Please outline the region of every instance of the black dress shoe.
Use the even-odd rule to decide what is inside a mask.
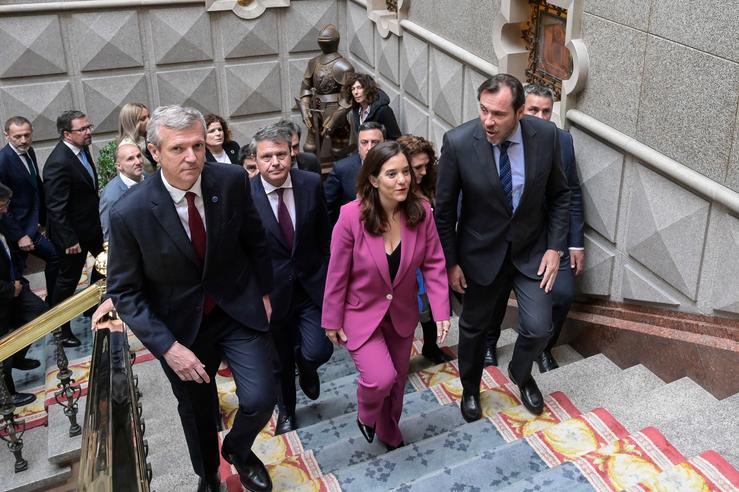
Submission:
[[[497,355],[497,351],[495,347],[486,347],[484,358],[484,367],[493,366],[497,366],[498,364]]]
[[[369,443],[373,442],[375,434],[375,428],[364,424],[357,418],[357,424],[361,432],[364,437]]]
[[[393,446],[382,441],[381,441],[383,445],[384,445],[388,452],[392,451],[396,449],[404,447],[405,445],[404,441],[401,441],[398,445],[394,446]]]
[[[11,397],[13,405],[16,407],[19,407],[27,405],[35,401],[37,397],[33,394],[27,393],[14,393]]]
[[[69,335],[68,335],[62,339],[62,346],[66,348],[70,348],[77,347],[81,346],[81,342],[75,335],[71,334]]]
[[[236,455],[229,452],[228,453],[224,447],[223,452],[223,456],[226,461],[233,465],[239,475],[241,483],[246,490],[253,492],[270,492],[272,489],[272,481],[266,468],[259,458],[252,452],[249,459],[245,462],[240,461]]]
[[[320,381],[317,368],[303,360],[302,356],[298,350],[295,358],[298,369],[299,375],[298,379],[300,388],[307,397],[312,400],[316,400],[320,395]]]
[[[558,368],[559,367],[556,361],[553,357],[551,351],[545,349],[539,356],[536,360],[540,373],[544,373]]]
[[[422,351],[422,356],[435,364],[441,364],[452,360],[452,358],[442,350],[439,346],[435,344],[428,345],[424,344]]]
[[[14,361],[13,368],[24,371],[31,370],[40,367],[40,361],[35,359],[25,358],[18,361]]]
[[[283,434],[297,429],[296,419],[294,414],[279,412],[275,431],[275,435]]]
[[[518,386],[522,402],[525,407],[530,412],[535,415],[540,415],[543,411],[543,397],[533,377],[529,377],[528,381],[522,385],[518,383],[512,375],[509,364],[508,369],[509,379]]]
[[[199,479],[197,491],[200,492],[220,492],[222,489],[220,478],[218,473],[204,477],[200,477]]]
[[[482,413],[479,394],[477,395],[468,394],[464,392],[460,403],[461,414],[466,422],[472,422],[478,420],[482,417]]]

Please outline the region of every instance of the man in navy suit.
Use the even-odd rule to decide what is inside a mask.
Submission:
[[[276,435],[296,429],[295,410],[296,402],[295,367],[297,363],[301,388],[308,398],[317,399],[320,393],[320,383],[317,368],[331,358],[333,347],[321,326],[321,311],[329,255],[330,227],[321,188],[320,176],[314,173],[290,168],[290,132],[276,125],[260,130],[255,136],[258,169],[260,174],[251,179],[252,194],[257,211],[265,228],[273,272],[274,285],[270,295],[273,311],[270,325],[279,358],[281,397],[278,402],[279,411]]]
[[[143,180],[143,160],[141,152],[137,145],[124,143],[118,146],[115,153],[115,165],[119,173],[107,184],[101,193],[99,207],[100,220],[103,233],[104,241],[109,242],[109,215],[111,207],[122,197],[129,188],[139,183]]]
[[[300,142],[302,130],[300,126],[290,120],[280,120],[274,125],[280,127],[289,132],[291,136],[290,145],[292,164],[292,168],[313,172],[321,176],[321,167],[320,162],[315,154],[308,152],[300,152]]]
[[[276,402],[269,323],[272,276],[264,230],[253,204],[247,175],[243,167],[205,163],[205,121],[199,110],[168,105],[155,109],[147,127],[148,148],[162,169],[128,191],[110,211],[110,254],[108,262],[108,291],[119,316],[160,362],[179,403],[178,407],[194,471],[199,477],[198,491],[220,490],[218,440],[219,404],[214,377],[222,360],[226,361],[233,374],[239,403],[232,428],[222,443],[222,456],[236,468],[245,489],[262,492],[273,488],[265,466],[250,449],[256,437],[269,420]]]
[[[366,122],[359,127],[358,136],[358,150],[335,163],[333,170],[328,175],[324,184],[324,194],[326,201],[330,220],[332,225],[336,223],[341,206],[356,199],[356,179],[363,162],[368,152],[375,146],[385,141],[386,130],[382,124],[375,122]]]
[[[39,174],[36,156],[32,144],[32,126],[29,120],[21,116],[15,116],[5,121],[4,134],[7,144],[0,151],[0,181],[11,189],[14,197],[6,214],[1,221],[12,250],[17,251],[21,262],[21,267],[23,271],[29,253],[45,261],[45,274],[47,293],[47,300],[51,300],[59,268],[57,252],[54,246],[42,232],[41,228],[46,220],[43,185]]]
[[[572,137],[569,132],[558,128],[562,166],[570,191],[568,247],[561,259],[557,278],[552,291],[552,334],[547,345],[536,360],[541,373],[557,368],[558,364],[552,355],[551,350],[555,345],[567,316],[574,294],[574,277],[581,274],[584,268],[585,257],[584,244],[584,217],[581,188],[578,176]],[[554,93],[548,88],[529,83],[524,90],[525,98],[524,113],[549,121],[551,119],[554,100]],[[497,365],[496,347],[507,305],[508,297],[503,295],[497,302],[489,332],[485,357],[486,365]]]

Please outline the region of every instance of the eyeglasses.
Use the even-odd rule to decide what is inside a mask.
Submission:
[[[95,126],[91,124],[90,125],[77,129],[70,129],[69,132],[77,132],[82,133],[91,132],[94,130]]]

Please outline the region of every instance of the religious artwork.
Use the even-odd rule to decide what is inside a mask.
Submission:
[[[551,88],[559,99],[563,80],[569,79],[572,73],[572,60],[569,51],[565,45],[567,17],[566,9],[554,6],[543,0],[529,0],[531,12],[528,28],[523,34],[529,51],[529,61],[526,73],[527,82],[539,84]]]

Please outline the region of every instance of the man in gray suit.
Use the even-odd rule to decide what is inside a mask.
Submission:
[[[522,402],[531,413],[540,414],[543,410],[543,398],[531,375],[532,363],[544,348],[552,331],[552,299],[550,295],[567,242],[570,191],[560,164],[559,136],[555,124],[534,117],[523,116],[524,94],[521,82],[508,74],[499,74],[481,84],[478,91],[480,117],[451,130],[444,135],[440,159],[435,213],[438,231],[445,254],[450,285],[456,292],[465,294],[464,307],[459,324],[459,370],[463,389],[461,412],[466,421],[472,421],[481,418],[479,390],[483,367],[486,329],[490,326],[496,299],[514,289],[518,300],[520,328],[508,374],[520,390]]]
[[[100,220],[102,226],[104,241],[109,242],[109,229],[110,225],[109,214],[111,207],[127,192],[129,188],[139,183],[143,180],[143,162],[142,155],[138,146],[131,144],[122,144],[116,149],[115,158],[115,164],[119,174],[110,181],[104,188],[100,198],[99,207]]]

